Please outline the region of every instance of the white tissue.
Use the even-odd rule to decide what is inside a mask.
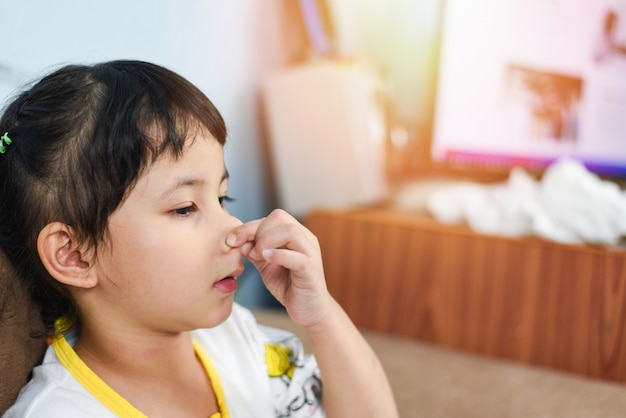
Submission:
[[[550,240],[566,243],[590,243],[614,245],[626,234],[626,195],[615,183],[604,181],[586,169],[583,164],[573,159],[563,158],[548,167],[541,180],[537,181],[521,168],[514,168],[506,182],[489,185],[467,182],[444,186],[430,193],[426,200],[426,207],[439,221],[447,223],[467,222],[476,232],[514,236],[534,234]]]

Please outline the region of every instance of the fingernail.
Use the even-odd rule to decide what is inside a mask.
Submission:
[[[237,238],[235,234],[230,234],[227,238],[226,242],[229,246],[233,246],[236,244]]]
[[[267,249],[262,251],[263,258],[266,260],[270,260],[273,254],[273,251],[271,249]]]

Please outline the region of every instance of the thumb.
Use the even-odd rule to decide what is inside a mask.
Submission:
[[[242,247],[242,251],[244,245],[254,242],[259,225],[262,220],[255,220],[240,225],[234,228],[227,236],[225,240],[227,245],[232,248]]]

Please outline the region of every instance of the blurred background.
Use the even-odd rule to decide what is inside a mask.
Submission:
[[[605,101],[606,85],[596,89],[598,101],[606,104],[602,114],[620,114],[626,107],[623,71],[624,54],[624,1],[606,0],[497,1],[427,0],[115,0],[32,0],[20,2],[1,0],[2,30],[0,62],[0,98],[5,103],[24,85],[64,63],[88,63],[124,58],[151,61],[175,70],[197,85],[217,105],[230,129],[225,158],[231,177],[229,194],[235,198],[228,210],[244,221],[261,217],[280,206],[302,219],[315,206],[344,206],[384,202],[397,187],[420,178],[439,176],[504,178],[515,163],[540,169],[563,154],[584,153],[597,163],[608,155],[612,175],[626,173],[626,150],[615,158],[615,150],[622,150],[624,123],[597,119],[619,135],[610,136],[607,147],[598,154],[598,141],[590,147],[578,119],[556,133],[547,128],[564,127],[562,116],[549,117],[545,98],[564,97],[557,110],[567,108],[575,117],[583,114],[589,75],[612,70],[611,99]],[[506,93],[492,99],[509,118],[516,111],[512,124],[531,118],[525,129],[543,133],[518,143],[501,139],[483,144],[484,130],[473,123],[481,118],[502,119],[477,113],[479,107],[466,98],[440,94],[460,90],[490,106],[490,83]],[[237,300],[250,307],[275,305],[251,267],[241,280]],[[535,34],[535,43],[549,44],[548,60],[534,55],[537,44],[523,47],[505,30],[520,23],[518,35]],[[440,144],[433,150],[435,111],[454,116],[439,125]],[[464,79],[471,88],[442,90],[442,80],[454,87]],[[574,31],[582,37],[575,49],[568,40]],[[505,147],[494,156],[486,156],[493,147]],[[597,37],[604,42],[599,50],[591,40]],[[498,62],[486,55],[495,48]],[[477,63],[494,64],[479,70]],[[432,155],[439,157],[439,166],[433,163]],[[448,66],[441,72],[440,62]]]
[[[227,1],[181,0],[99,0],[87,2],[76,0],[14,2],[10,0],[0,0],[0,13],[3,17],[0,62],[0,97],[3,104],[25,85],[58,66],[69,63],[88,63],[124,58],[152,61],[175,70],[200,87],[222,112],[229,129],[226,159],[231,174],[230,193],[236,200],[228,206],[231,213],[245,221],[261,217],[278,205],[267,146],[266,127],[262,117],[261,92],[263,81],[272,73],[316,59],[325,54],[316,50],[307,29],[301,3],[295,0],[231,0]],[[439,0],[344,0],[339,2],[343,15],[341,44],[333,46],[332,56],[341,55],[342,60],[365,59],[385,77],[396,78],[393,92],[397,100],[398,117],[420,125],[430,110],[427,104],[432,93],[433,50],[431,40],[439,12]],[[239,301],[250,306],[272,304],[271,298],[265,294],[253,269],[249,268],[240,282]]]

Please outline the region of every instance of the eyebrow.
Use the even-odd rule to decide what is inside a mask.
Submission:
[[[159,200],[162,200],[166,198],[177,190],[184,187],[194,187],[204,185],[208,183],[206,180],[198,178],[183,178],[178,181],[171,187],[167,189],[159,196]],[[219,184],[221,185],[223,183],[230,177],[229,173],[227,169],[225,169]]]

